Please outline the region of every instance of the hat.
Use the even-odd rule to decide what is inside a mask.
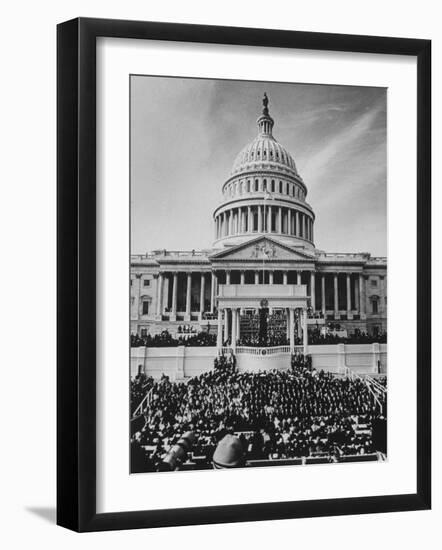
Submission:
[[[215,468],[232,468],[244,466],[244,450],[239,438],[230,434],[228,434],[222,438],[218,444],[213,456],[213,464]]]

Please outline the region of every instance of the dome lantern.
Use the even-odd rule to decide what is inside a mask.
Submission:
[[[274,123],[274,120],[270,117],[269,113],[268,106],[269,101],[266,93],[264,93],[263,101],[263,107],[262,114],[257,121],[260,136],[272,137],[272,131]]]

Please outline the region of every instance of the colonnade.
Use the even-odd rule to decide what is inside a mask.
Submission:
[[[314,238],[313,229],[314,224],[311,216],[297,209],[274,205],[266,204],[261,205],[243,206],[229,209],[222,212],[215,217],[215,239],[220,239],[229,236],[254,233],[273,233],[294,236],[313,242]]]
[[[160,316],[167,310],[174,318],[178,310],[178,274],[181,273],[186,275],[185,296],[185,307],[184,314],[189,321],[191,313],[199,313],[201,317],[205,313],[214,313],[216,307],[217,291],[220,278],[222,277],[223,284],[232,284],[233,274],[235,272],[235,284],[276,284],[277,275],[279,284],[288,284],[289,273],[294,285],[307,284],[310,298],[310,306],[313,311],[321,311],[324,317],[332,312],[334,318],[339,319],[339,314],[343,311],[350,315],[355,312],[362,316],[367,314],[367,299],[366,278],[362,273],[340,272],[319,272],[300,270],[257,270],[220,270],[208,272],[159,272],[157,282],[156,307],[155,315]],[[192,280],[195,275],[200,280],[199,297],[199,307],[197,312],[191,309],[191,302]],[[338,279],[338,275],[345,276],[345,310],[339,307],[340,299]],[[326,295],[330,295],[330,284],[332,284],[333,294],[333,304],[331,309],[326,307]],[[166,278],[172,286],[171,301],[164,291]],[[384,303],[385,288],[381,277],[380,293],[381,304]],[[206,300],[210,284],[210,308],[207,312]],[[316,289],[319,284],[320,291]]]

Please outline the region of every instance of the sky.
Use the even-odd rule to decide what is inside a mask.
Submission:
[[[172,78],[174,77],[131,76],[131,252],[138,253],[159,249],[186,250],[211,248],[214,236],[213,211],[222,201],[221,188],[230,173],[235,157],[257,134],[256,120],[261,113],[263,92],[268,94],[270,114],[275,122],[272,135],[291,153],[308,190],[307,201],[315,212],[315,246],[327,252],[368,252],[375,256],[386,256],[387,248],[387,171],[386,110],[387,92],[384,88]]]

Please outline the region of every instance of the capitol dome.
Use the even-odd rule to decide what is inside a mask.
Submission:
[[[274,137],[272,133],[274,121],[269,112],[267,95],[264,94],[262,112],[257,121],[258,134],[236,157],[230,175],[222,186],[223,202],[214,212],[215,230],[215,247],[236,245],[260,234],[270,234],[278,240],[286,244],[310,248],[314,247],[313,237],[314,213],[310,205],[306,202],[307,188],[297,169],[293,157]]]
[[[264,166],[279,171],[292,173],[299,177],[294,159],[286,149],[271,135],[260,133],[254,140],[245,147],[242,150],[237,156],[234,162],[231,175],[236,175],[263,167]]]

